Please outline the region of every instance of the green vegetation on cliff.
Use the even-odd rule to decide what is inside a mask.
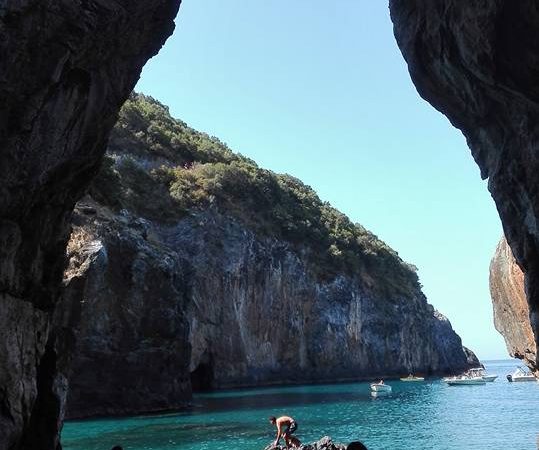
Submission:
[[[133,93],[122,109],[116,126],[111,136],[108,153],[100,173],[91,187],[90,194],[98,201],[116,210],[127,209],[137,215],[165,222],[178,219],[194,211],[213,208],[232,216],[260,235],[274,237],[289,242],[305,254],[318,277],[330,278],[342,273],[355,273],[362,278],[366,286],[388,295],[417,295],[419,285],[415,268],[401,260],[391,248],[359,224],[354,224],[343,214],[326,202],[322,202],[313,190],[294,177],[259,168],[252,160],[233,152],[218,139],[192,129],[183,122],[170,116],[168,108],[150,97]]]

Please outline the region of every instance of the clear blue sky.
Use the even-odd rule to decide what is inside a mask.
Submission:
[[[177,21],[177,29],[158,56],[149,62],[136,89],[153,96],[169,106],[172,114],[197,129],[219,137],[233,149],[255,160],[263,167],[292,174],[313,187],[322,198],[371,230],[395,249],[406,260],[416,265],[429,302],[449,318],[465,344],[483,359],[507,357],[503,338],[494,330],[488,283],[489,262],[502,231],[496,209],[460,132],[416,93],[394,39],[386,0],[341,0],[334,2],[315,0],[283,0],[261,1],[239,0],[184,0]]]

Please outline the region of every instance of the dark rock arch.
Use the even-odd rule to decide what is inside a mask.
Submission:
[[[488,186],[499,212],[505,235],[519,266],[523,270],[531,324],[535,337],[535,343],[539,342],[539,193],[539,68],[539,41],[537,37],[539,29],[539,6],[535,0],[512,1],[508,0],[390,0],[390,8],[397,42],[407,63],[411,77],[420,95],[448,118],[452,124],[463,132],[484,179],[489,178]]]
[[[49,332],[49,324],[60,290],[73,207],[98,169],[109,133],[120,107],[134,86],[147,59],[156,54],[174,28],[173,21],[181,0],[119,0],[112,2],[92,0],[82,2],[41,0],[15,0],[3,4],[0,11],[0,368],[0,449],[53,449],[57,444],[57,433],[61,426],[65,381],[55,376],[65,338],[57,340]]]

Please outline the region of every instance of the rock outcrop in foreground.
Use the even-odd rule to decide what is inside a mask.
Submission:
[[[419,94],[450,119],[452,124],[464,133],[474,158],[481,170],[481,177],[490,179],[488,185],[500,215],[507,240],[524,275],[531,326],[537,344],[539,333],[539,177],[539,79],[538,73],[539,43],[536,37],[539,32],[539,11],[536,0],[467,1],[457,0],[389,0],[395,35]],[[515,328],[510,323],[504,329]],[[536,370],[537,364],[530,364]]]
[[[346,450],[346,445],[342,444],[334,443],[331,438],[332,437],[325,436],[318,441],[313,443],[307,444],[303,444],[295,448],[298,450]],[[275,445],[269,445],[263,450],[286,450],[286,447],[283,445],[273,446]]]
[[[524,289],[524,275],[514,259],[512,252],[505,239],[501,238],[490,265],[490,289],[494,310],[494,322],[497,330],[504,336],[509,354],[514,357],[524,360],[529,366],[535,366],[537,354],[535,341],[529,320],[529,310]]]
[[[158,51],[174,27],[173,21],[181,0],[52,1],[48,0],[14,0],[0,2],[0,351],[0,449],[55,449],[61,424],[65,397],[66,381],[56,375],[63,344],[49,334],[49,323],[59,294],[65,263],[65,251],[70,232],[71,212],[99,167],[110,130],[114,124],[120,107],[131,91],[145,62]]]
[[[372,234],[317,198],[316,193],[296,179],[257,168],[255,163],[230,151],[223,144],[171,118],[166,108],[148,97],[134,95],[126,104],[111,139],[107,162],[86,198],[77,205],[69,251],[70,265],[65,275],[66,291],[58,321],[61,330],[76,329],[77,342],[73,355],[68,411],[70,417],[132,413],[175,408],[189,400],[191,387],[196,390],[244,386],[358,379],[379,376],[398,376],[412,372],[428,374],[454,373],[478,364],[476,357],[465,353],[460,339],[447,319],[428,304],[422,292],[414,269]]]

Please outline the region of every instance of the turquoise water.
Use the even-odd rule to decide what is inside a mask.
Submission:
[[[67,422],[61,439],[65,450],[107,450],[118,444],[133,450],[262,450],[274,436],[274,432],[267,420],[267,416],[285,414],[294,416],[299,424],[296,434],[303,442],[313,441],[325,435],[331,435],[335,441],[345,442],[360,439],[372,450],[494,450],[536,450],[539,433],[539,382],[508,383],[504,377],[516,367],[515,361],[492,361],[485,364],[489,373],[498,374],[500,379],[482,386],[466,386],[450,387],[438,380],[427,380],[423,383],[388,382],[393,388],[393,394],[376,398],[370,395],[368,383],[325,385],[238,390],[196,396],[194,407],[188,411],[166,415]]]

